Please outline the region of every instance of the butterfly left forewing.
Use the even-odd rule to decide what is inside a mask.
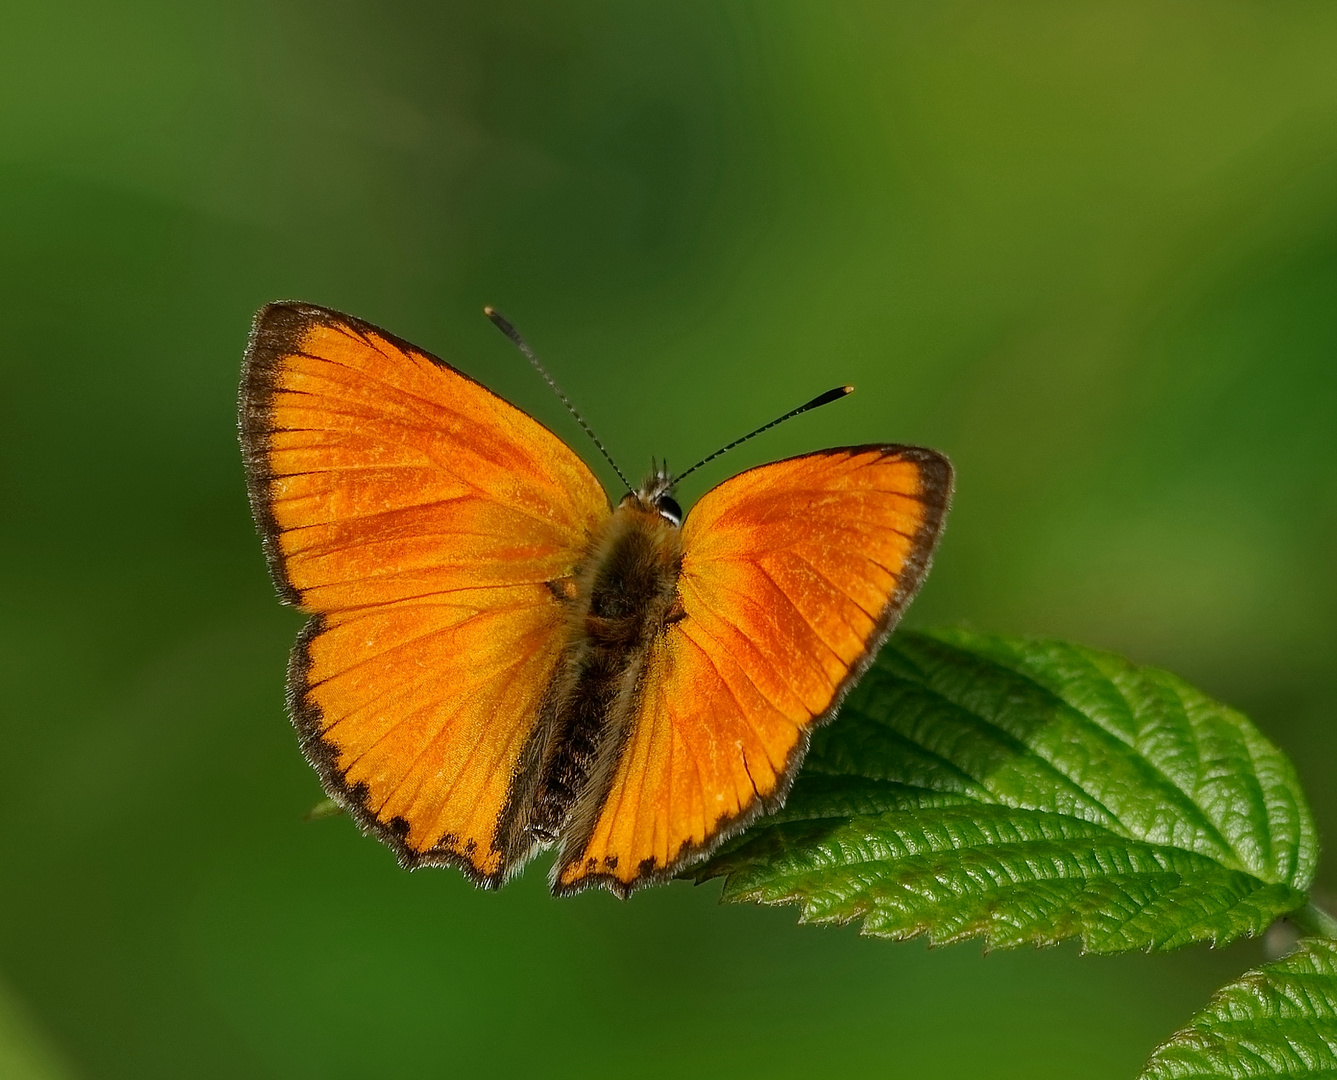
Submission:
[[[951,498],[951,465],[935,451],[902,446],[869,446],[825,451],[767,465],[732,478],[703,497],[684,523],[679,617],[669,622],[650,647],[635,714],[611,782],[576,813],[554,873],[554,887],[563,893],[600,883],[620,893],[671,875],[783,799],[815,726],[831,716],[841,697],[872,657],[924,579]]]

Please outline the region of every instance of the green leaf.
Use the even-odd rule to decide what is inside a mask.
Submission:
[[[1205,1010],[1155,1052],[1139,1080],[1204,1080],[1208,1078],[1313,1080],[1337,1077],[1337,942],[1305,938],[1288,958],[1247,973],[1218,992]]]
[[[782,811],[760,821],[692,874],[699,880],[723,875],[726,900],[799,904],[804,922],[863,921],[863,932],[898,939],[926,932],[934,943],[981,935],[992,948],[1079,938],[1087,951],[1172,948],[1196,941],[1222,942],[1263,931],[1274,918],[1301,905],[1314,870],[1316,843],[1313,821],[1290,763],[1241,714],[1209,699],[1175,676],[1112,655],[1059,642],[942,631],[897,635],[847,700],[837,721],[816,734],[804,769]]]

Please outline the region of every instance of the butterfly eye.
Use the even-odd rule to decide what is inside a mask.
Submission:
[[[661,495],[656,500],[656,506],[660,514],[676,526],[681,526],[683,516],[681,508],[674,499],[666,495]]]

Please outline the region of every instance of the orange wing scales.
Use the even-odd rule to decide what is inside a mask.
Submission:
[[[685,617],[665,631],[646,665],[641,702],[606,800],[587,835],[569,839],[558,865],[555,887],[564,892],[600,883],[620,893],[668,876],[782,800],[815,726],[829,717],[909,602],[926,572],[951,495],[951,468],[943,456],[918,448],[883,446],[826,451],[750,470],[706,494],[683,525],[683,562],[678,591]]]
[[[508,869],[493,842],[522,749],[533,730],[561,655],[565,615],[547,582],[567,578],[610,511],[602,488],[577,456],[541,425],[444,363],[356,319],[301,304],[276,304],[256,316],[243,382],[242,431],[254,505],[276,581],[289,601],[314,614],[294,653],[289,690],[303,745],[331,795],[394,848],[406,864],[454,862],[479,881],[497,883]]]
[[[365,786],[367,806],[379,821],[403,820],[409,828],[402,841],[413,851],[427,851],[451,834],[486,854],[475,868],[485,875],[499,870],[498,856],[491,847],[499,799],[505,796],[527,727],[517,722],[494,730],[494,718],[537,718],[543,692],[559,659],[559,636],[545,596],[530,588],[517,589],[510,607],[493,594],[484,609],[448,604],[391,605],[365,609],[338,621],[326,620],[324,633],[312,640],[305,700],[318,711],[318,735],[335,749],[335,765],[348,788]],[[441,673],[454,673],[448,697],[442,699]],[[470,657],[468,668],[460,672],[460,657]]]

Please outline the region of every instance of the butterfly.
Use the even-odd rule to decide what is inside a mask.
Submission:
[[[290,656],[286,696],[301,745],[329,795],[409,867],[453,864],[479,885],[498,887],[543,849],[557,847],[550,885],[559,896],[600,885],[619,895],[668,879],[783,802],[815,728],[828,720],[896,623],[928,571],[952,493],[952,466],[934,450],[893,444],[832,448],[749,469],[707,492],[685,517],[673,497],[674,478],[660,468],[613,505],[589,467],[557,435],[453,366],[364,321],[310,304],[278,301],[257,313],[245,355],[240,404],[240,435],[253,513],[280,598],[310,615]],[[539,365],[514,329],[488,308],[488,314]],[[846,393],[842,387],[794,413]]]

